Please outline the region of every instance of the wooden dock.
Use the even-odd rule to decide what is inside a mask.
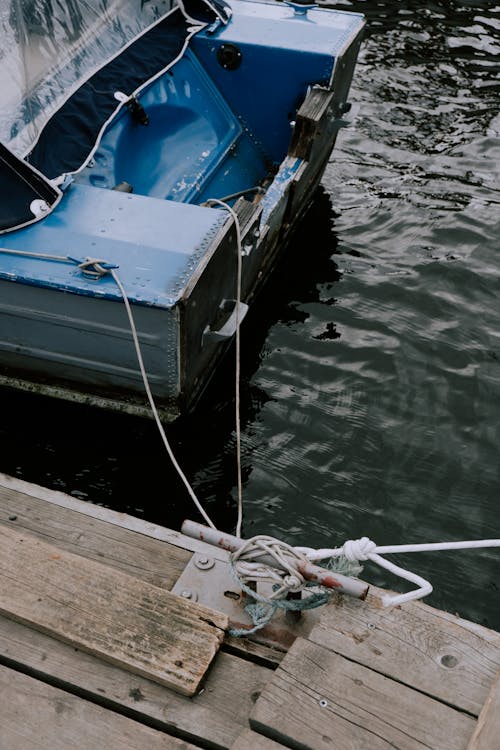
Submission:
[[[0,750],[161,750],[219,749],[224,750],[404,750],[498,750],[500,746],[500,634],[417,602],[390,609],[381,607],[379,590],[372,588],[366,602],[339,595],[327,606],[304,614],[298,623],[289,623],[284,616],[252,639],[227,636],[229,622],[242,624],[241,599],[229,574],[227,554],[179,533],[54,492],[0,474]]]

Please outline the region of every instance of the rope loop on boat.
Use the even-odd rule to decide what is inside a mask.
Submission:
[[[74,261],[85,277],[97,280],[101,278],[120,266],[110,263],[104,259],[87,257],[82,261],[68,256],[69,260]]]
[[[38,252],[8,248],[0,248],[0,253],[29,258],[37,260],[45,260],[75,264],[81,271],[84,276],[94,279],[98,279],[109,273],[114,269],[117,269],[119,266],[100,258],[87,257],[83,259],[66,255]]]

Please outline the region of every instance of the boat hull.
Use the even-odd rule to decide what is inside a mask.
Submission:
[[[344,120],[349,89],[362,36],[363,20],[359,15],[315,10],[306,15],[279,3],[234,2],[234,23],[196,35],[181,64],[145,89],[142,101],[156,121],[147,142],[141,128],[120,116],[105,133],[91,163],[77,174],[58,206],[49,216],[34,225],[0,237],[0,380],[3,385],[134,414],[150,414],[122,294],[111,272],[89,280],[79,263],[87,257],[99,259],[119,277],[130,303],[150,386],[162,417],[168,421],[193,408],[231,342],[236,330],[313,199]],[[237,49],[245,62],[228,68],[220,49]],[[219,202],[231,188],[246,194],[231,201],[232,213]],[[111,189],[120,178],[134,184],[132,193]],[[237,289],[238,255],[241,251],[241,290]],[[181,133],[191,132],[189,143]]]

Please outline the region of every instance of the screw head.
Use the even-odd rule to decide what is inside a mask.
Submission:
[[[201,570],[208,570],[214,567],[215,563],[214,559],[202,554],[203,555],[197,555],[194,561],[196,567]]]
[[[196,592],[192,590],[188,589],[183,589],[180,593],[181,597],[195,602],[198,600],[198,596]]]

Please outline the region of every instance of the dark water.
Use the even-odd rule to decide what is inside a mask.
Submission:
[[[353,2],[336,6],[366,13],[368,26],[351,93],[356,113],[353,127],[342,132],[316,200],[283,265],[279,267],[243,330],[242,435],[245,519],[244,536],[267,532],[296,544],[328,547],[365,534],[380,544],[500,537],[500,130],[499,97],[500,7],[494,3],[416,2]],[[177,528],[184,517],[198,518],[167,460],[152,423],[5,393],[1,395],[2,471]],[[181,463],[210,514],[221,527],[232,530],[235,517],[235,454],[232,362],[228,359],[196,413],[168,431]],[[427,602],[500,630],[499,549],[469,552],[431,553],[392,558],[431,579],[436,589]],[[372,582],[405,590],[397,581],[368,566],[364,575]]]

